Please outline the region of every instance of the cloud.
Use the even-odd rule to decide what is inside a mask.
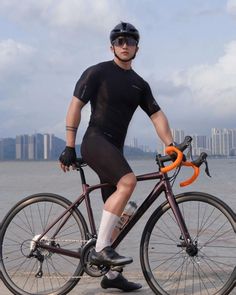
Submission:
[[[226,7],[228,13],[234,16],[235,18],[236,16],[236,0],[228,0]]]
[[[95,29],[102,28],[102,29],[110,27],[110,25],[114,23],[114,18],[120,14],[120,5],[116,2],[111,1],[107,0],[94,1],[90,0],[89,1],[67,0],[60,0],[54,9],[51,15],[51,19],[50,24],[58,26],[65,26],[77,28],[85,26],[86,27]]]
[[[77,69],[75,65],[79,59],[77,55],[68,54],[61,48],[59,49],[50,47],[35,48],[27,44],[10,39],[0,41],[0,108],[1,128],[0,137],[9,136],[13,136],[20,133],[33,133],[34,131],[45,132],[60,133],[64,135],[64,130],[66,110],[73,92],[73,88],[77,78],[79,77],[81,69]],[[88,118],[88,111],[85,110],[83,119],[81,123],[83,125],[87,124]]]
[[[191,93],[191,100],[193,104],[204,110],[208,110],[210,116],[216,116],[219,118],[223,118],[226,116],[234,117],[236,106],[236,87],[235,83],[236,79],[236,41],[233,41],[225,46],[225,52],[223,56],[218,59],[217,63],[211,65],[207,64],[193,67],[185,71],[178,72],[173,75],[173,82],[176,87],[180,87],[181,86],[189,89]]]
[[[2,0],[1,2],[0,13],[15,21],[25,24],[34,23],[39,23],[45,26],[49,25],[51,27],[75,29],[77,30],[85,27],[86,30],[103,31],[109,27],[113,26],[115,22],[119,21],[119,15],[122,15],[122,6],[117,1],[101,0],[97,1],[91,0],[83,1],[85,0],[59,0],[55,1],[47,0],[34,1],[26,0],[19,5],[18,0]]]
[[[18,112],[19,110],[24,108],[21,96],[24,91],[23,89],[30,84],[31,78],[34,72],[35,64],[35,59],[36,49],[29,45],[10,39],[0,41],[0,116],[2,121],[1,126],[4,127],[3,124],[8,124],[9,115],[14,111]],[[9,125],[10,126],[12,125],[12,119]]]
[[[48,0],[32,1],[28,0],[22,1],[19,6],[19,1],[15,0],[1,0],[0,13],[2,13],[5,17],[7,16],[11,19],[17,22],[25,22],[23,23],[43,21],[48,18],[48,13],[50,10],[51,5],[52,7],[52,1]]]
[[[6,39],[8,40],[4,40],[0,41],[0,80],[4,79],[5,78],[14,73],[15,74],[20,72],[22,76],[23,75],[28,75],[30,69],[29,65],[35,53],[35,49],[31,46],[26,44],[21,43],[11,39]]]

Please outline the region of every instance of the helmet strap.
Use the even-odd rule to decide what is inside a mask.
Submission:
[[[125,60],[121,58],[116,54],[115,48],[113,45],[114,50],[114,54],[116,58],[120,60],[122,62],[129,62],[135,58],[136,56],[136,55],[137,49],[134,54],[130,59],[126,60]]]

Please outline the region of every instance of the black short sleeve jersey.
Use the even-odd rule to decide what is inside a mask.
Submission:
[[[89,125],[97,128],[112,138],[117,142],[122,143],[124,142],[129,123],[137,107],[139,106],[150,116],[161,109],[160,108],[153,96],[148,83],[141,78],[134,70],[125,70],[116,65],[114,61],[107,61],[88,68],[81,76],[76,85],[74,92],[74,96],[78,98],[86,104],[89,100],[91,104],[91,115]]]

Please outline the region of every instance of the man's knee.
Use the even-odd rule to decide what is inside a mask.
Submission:
[[[119,181],[117,185],[117,189],[120,190],[130,192],[131,192],[131,194],[134,189],[136,185],[137,181],[136,177],[133,173],[129,173],[129,174],[124,175]]]

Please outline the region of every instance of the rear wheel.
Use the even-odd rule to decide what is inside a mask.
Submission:
[[[67,294],[78,282],[83,273],[83,267],[78,259],[50,252],[42,248],[35,248],[35,241],[45,230],[50,225],[60,216],[71,203],[70,201],[60,196],[52,194],[36,194],[28,197],[17,204],[8,214],[3,221],[0,234],[0,262],[3,281],[12,293],[21,295],[32,294]],[[60,220],[40,241],[45,244],[74,251],[79,251],[85,242],[86,237],[87,227],[84,218],[77,209],[72,211],[70,216],[66,222],[54,238],[54,233],[62,223],[65,217]]]
[[[187,250],[183,240],[181,232],[168,202],[166,202],[157,209],[152,215],[147,223],[142,236],[141,242],[140,253],[142,269],[145,277],[149,285],[155,294],[176,295],[184,294],[201,295],[227,295],[233,289],[236,278],[236,252],[235,214],[227,205],[218,199],[208,194],[193,192],[195,193],[185,193],[176,197],[176,200],[185,220],[188,230],[195,246],[193,252]]]

